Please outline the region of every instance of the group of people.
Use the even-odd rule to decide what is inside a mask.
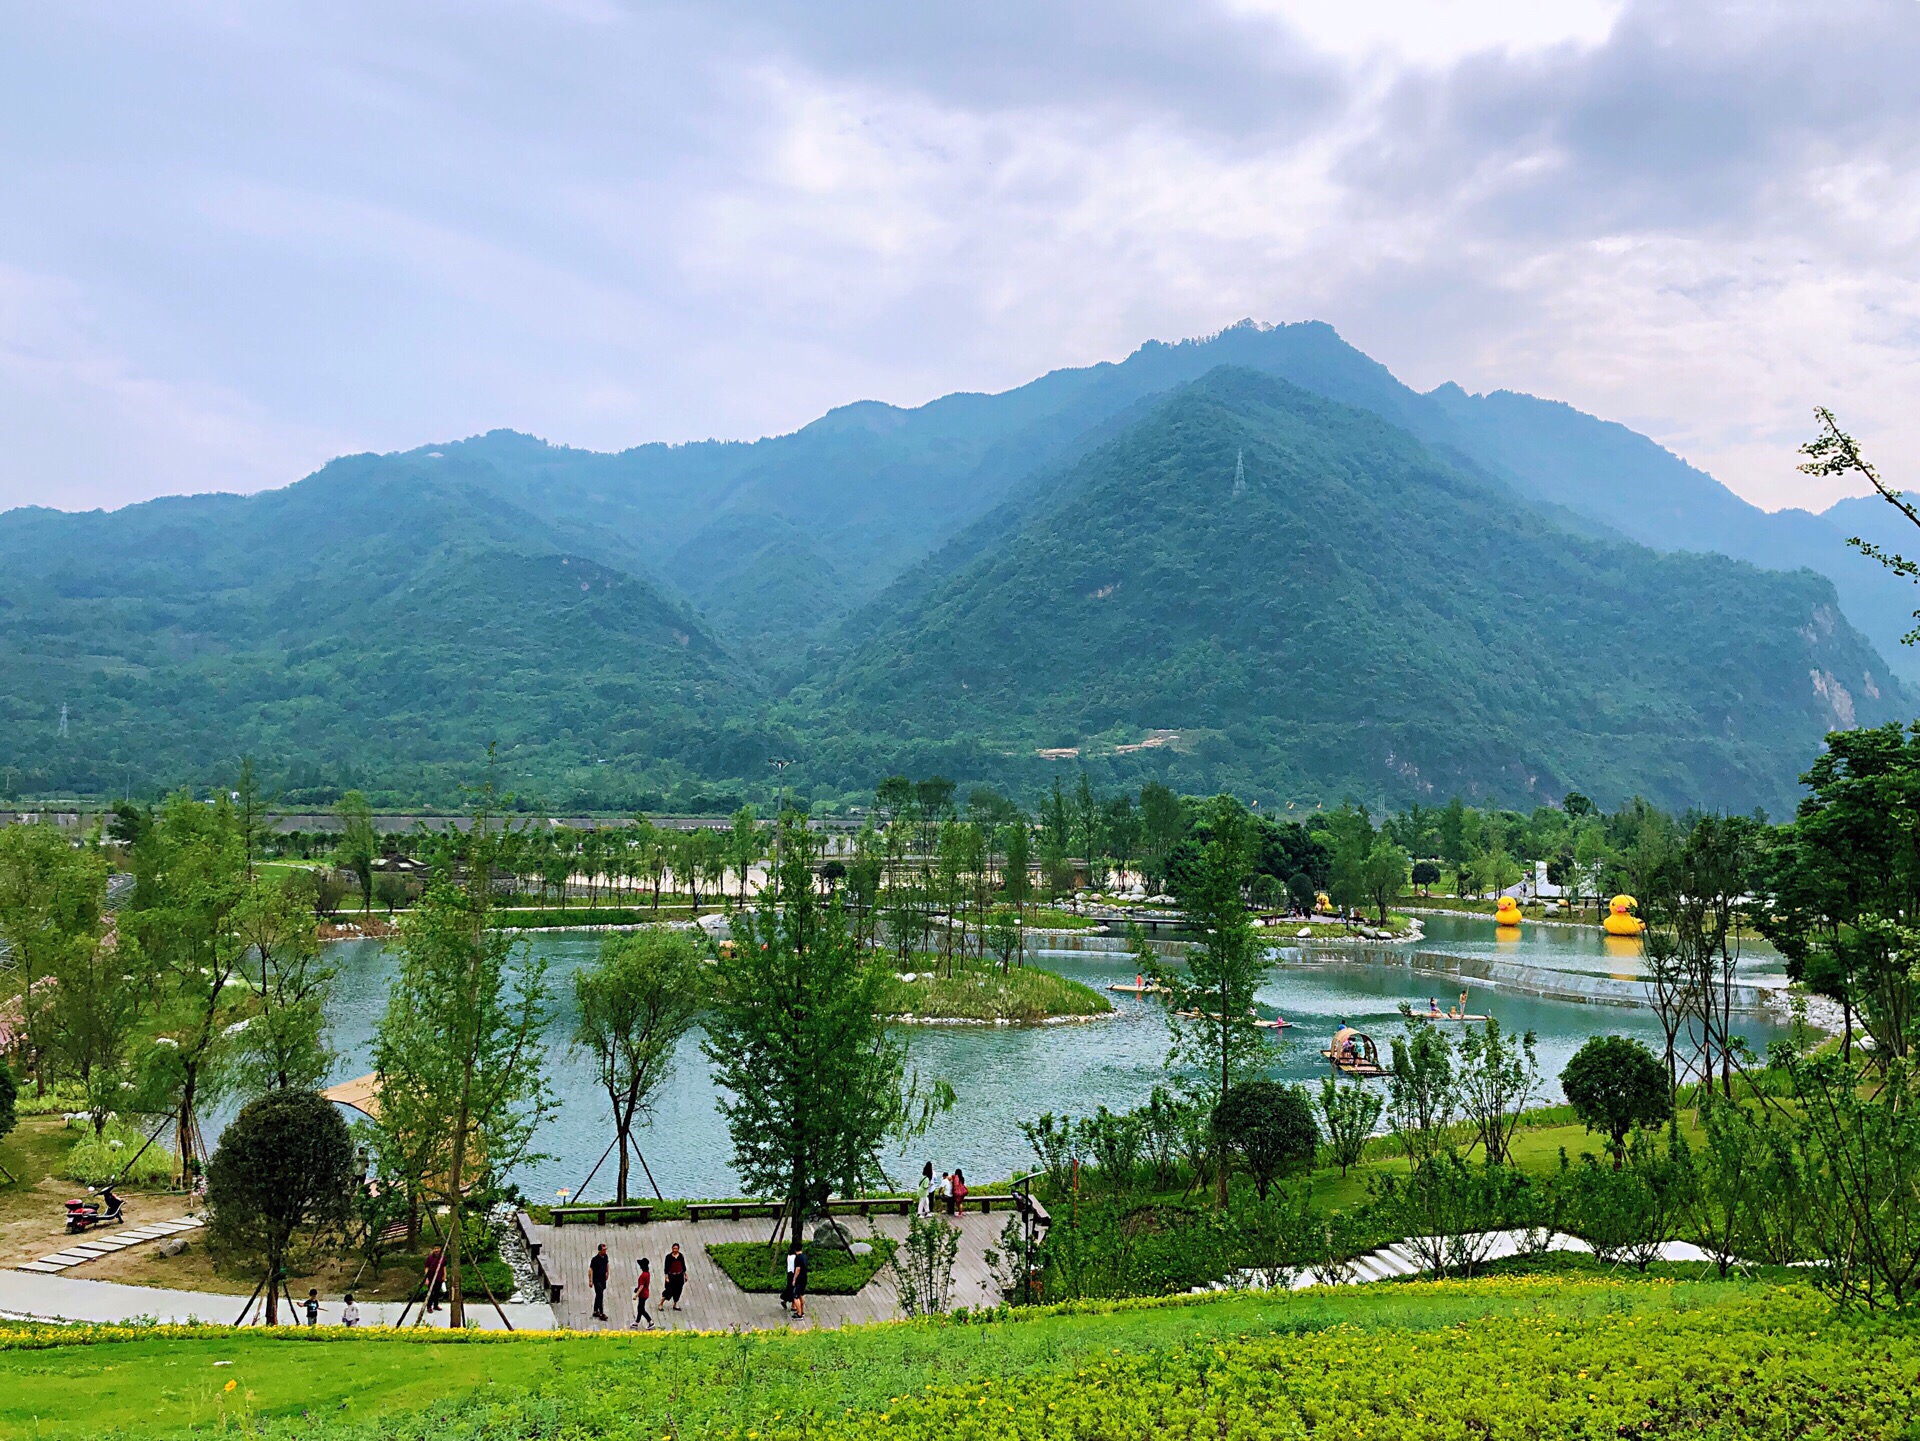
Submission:
[[[663,1262],[664,1283],[661,1294],[661,1306],[679,1310],[687,1273],[687,1262],[680,1246],[675,1242]],[[601,1243],[589,1264],[589,1278],[594,1294],[593,1318],[600,1320],[610,1320],[605,1309],[605,1294],[610,1280],[611,1260],[606,1243]],[[648,1330],[656,1325],[648,1305],[652,1292],[651,1258],[643,1257],[638,1260],[638,1271],[634,1289],[635,1313],[629,1329],[638,1329],[643,1323]]]
[[[923,1167],[922,1180],[916,1207],[918,1216],[929,1216],[937,1204],[951,1216],[957,1216],[962,1213],[967,1192],[967,1187],[962,1170],[957,1166],[949,1172],[942,1172],[937,1182],[934,1178],[933,1166],[930,1160]]]

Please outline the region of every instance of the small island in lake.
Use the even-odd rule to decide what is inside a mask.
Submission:
[[[916,957],[888,978],[885,1006],[888,1015],[902,1021],[921,1024],[1036,1024],[1093,1019],[1112,1013],[1111,1002],[1091,988],[1031,964],[1003,969],[997,960],[955,957],[950,961],[933,953]]]

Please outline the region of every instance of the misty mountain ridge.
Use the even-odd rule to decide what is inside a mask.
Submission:
[[[348,775],[414,795],[433,790],[484,732],[554,800],[656,796],[757,782],[767,755],[798,752],[812,785],[854,791],[896,764],[1040,782],[1050,739],[1095,732],[1110,684],[1062,665],[1025,676],[1034,694],[1000,693],[971,730],[940,719],[920,640],[898,618],[947,614],[959,576],[997,546],[1031,547],[1070,510],[1092,555],[1129,529],[1124,514],[1096,524],[1090,495],[1124,509],[1123,490],[1090,482],[1088,458],[1124,451],[1198,388],[1227,430],[1249,422],[1218,408],[1219,393],[1263,377],[1342,408],[1338,432],[1376,456],[1411,445],[1387,470],[1426,478],[1403,492],[1362,485],[1370,525],[1393,529],[1396,502],[1437,526],[1436,493],[1557,553],[1570,539],[1627,553],[1713,551],[1777,571],[1817,568],[1829,581],[1735,570],[1701,556],[1609,567],[1576,546],[1561,575],[1503,599],[1482,585],[1478,541],[1418,558],[1461,603],[1552,611],[1631,574],[1643,602],[1713,614],[1731,585],[1754,613],[1836,649],[1776,700],[1728,680],[1727,698],[1768,712],[1753,722],[1677,707],[1674,743],[1732,725],[1705,750],[1648,755],[1644,787],[1569,730],[1546,749],[1509,746],[1596,699],[1576,672],[1538,662],[1505,714],[1456,697],[1446,702],[1487,744],[1438,757],[1437,779],[1324,758],[1304,714],[1292,730],[1258,709],[1278,702],[1252,680],[1240,690],[1245,713],[1187,725],[1206,745],[1129,748],[1116,730],[1103,765],[1118,777],[1153,768],[1196,789],[1220,780],[1278,796],[1343,783],[1384,800],[1445,783],[1475,794],[1567,784],[1603,792],[1641,787],[1674,801],[1779,803],[1827,724],[1900,711],[1913,592],[1843,544],[1881,502],[1842,502],[1827,515],[1762,512],[1642,436],[1567,407],[1511,392],[1413,391],[1319,322],[1269,327],[1246,322],[1206,339],[1143,345],[1124,361],[1053,372],[1008,393],[950,395],[911,409],[857,401],[783,437],[587,452],[505,430],[392,455],[345,456],[282,492],[168,499],[84,516],[32,508],[0,515],[0,669],[14,768],[48,786],[99,786],[118,766],[196,777],[240,752],[296,751],[307,778]],[[1359,608],[1393,636],[1395,615],[1446,613],[1424,574]],[[1388,685],[1373,658],[1374,725],[1413,737],[1416,691]],[[899,709],[871,684],[891,666],[916,677],[916,708]],[[1778,688],[1790,642],[1774,636],[1753,660]],[[1727,667],[1707,630],[1682,626],[1671,634]],[[1144,705],[1103,725],[1166,731]],[[63,751],[51,727],[64,699],[77,718]],[[1230,603],[1268,613],[1278,601],[1255,588]],[[1523,644],[1580,644],[1548,623]],[[1131,668],[1128,684],[1151,697],[1155,675]],[[1648,710],[1624,732],[1646,751]],[[1332,588],[1325,600],[1352,609],[1360,592]],[[1294,440],[1332,464],[1326,440]],[[404,676],[431,678],[410,696]]]

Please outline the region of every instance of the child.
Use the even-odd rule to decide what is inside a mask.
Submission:
[[[310,1289],[304,1304],[307,1323],[310,1327],[316,1326],[318,1320],[320,1305],[316,1289]]]
[[[341,1317],[343,1325],[349,1328],[356,1327],[360,1320],[360,1313],[352,1293],[347,1293],[344,1298],[344,1303]]]

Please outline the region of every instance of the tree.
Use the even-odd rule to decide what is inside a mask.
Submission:
[[[249,1090],[293,1090],[317,1088],[331,1067],[333,1054],[327,1040],[329,1002],[337,972],[324,961],[312,911],[301,891],[290,883],[256,879],[236,909],[233,926],[248,954],[237,971],[253,994],[253,1005],[237,1040],[240,1083]]]
[[[1248,872],[1250,827],[1246,813],[1232,797],[1221,796],[1208,807],[1208,838],[1188,864],[1180,868],[1177,894],[1188,925],[1199,938],[1188,950],[1184,972],[1156,966],[1154,977],[1170,991],[1169,1024],[1173,1034],[1173,1058],[1202,1067],[1216,1105],[1225,1100],[1237,1078],[1258,1071],[1267,1059],[1264,1041],[1250,1014],[1256,984],[1267,963],[1241,892]],[[1218,1203],[1227,1202],[1224,1166],[1215,1184]]]
[[[960,1231],[936,1215],[910,1217],[907,1232],[890,1261],[902,1309],[908,1317],[943,1314],[950,1304]]]
[[[200,1166],[198,1122],[201,1108],[215,1104],[232,1079],[228,1068],[241,1027],[252,1011],[242,972],[249,948],[238,921],[250,891],[244,838],[235,809],[224,792],[208,807],[183,792],[169,799],[131,853],[135,886],[118,924],[126,952],[149,995],[154,1036],[146,1056],[146,1092],[155,1110],[172,1110],[176,1115],[181,1176],[190,1180]]]
[[[1575,1053],[1561,1073],[1561,1087],[1576,1115],[1589,1130],[1607,1134],[1616,1169],[1621,1165],[1626,1137],[1633,1128],[1657,1126],[1672,1116],[1672,1097],[1665,1068],[1642,1043],[1632,1038],[1611,1035],[1592,1037]]]
[[[59,975],[73,965],[79,953],[97,947],[101,933],[107,866],[97,847],[74,847],[56,826],[13,825],[0,829],[0,938],[7,952],[0,981],[14,1014],[14,1049],[34,1075],[37,1092],[45,1093],[47,1064],[55,1044],[52,1020]]]
[[[1239,1153],[1252,1176],[1259,1196],[1263,1202],[1274,1179],[1280,1172],[1312,1162],[1319,1140],[1312,1105],[1303,1088],[1265,1080],[1246,1081],[1227,1093],[1213,1112],[1213,1124],[1225,1148]]]
[[[1914,525],[1920,528],[1920,510],[1880,477],[1875,467],[1863,457],[1854,438],[1840,429],[1832,412],[1824,406],[1815,408],[1818,435],[1799,449],[1808,459],[1798,467],[1803,473],[1823,477],[1866,479],[1880,497]],[[1858,536],[1849,537],[1847,543],[1893,573],[1911,581],[1920,582],[1920,565]],[[1920,643],[1920,625],[1901,638],[1904,645]],[[1920,610],[1913,617],[1920,622]]]
[[[1441,871],[1439,866],[1431,860],[1422,860],[1414,863],[1411,870],[1411,881],[1419,887],[1423,896],[1430,895],[1430,887],[1441,879]]]
[[[1365,1145],[1379,1119],[1385,1100],[1376,1092],[1363,1085],[1342,1084],[1330,1076],[1322,1081],[1319,1104],[1334,1163],[1339,1165],[1343,1178],[1351,1167],[1363,1158]]]
[[[340,837],[334,851],[334,864],[354,874],[360,887],[363,912],[370,911],[373,903],[372,888],[373,864],[379,853],[379,844],[370,805],[359,790],[349,790],[336,805],[336,813],[341,823]]]
[[[1387,922],[1389,905],[1398,899],[1407,884],[1409,864],[1408,852],[1383,833],[1376,837],[1366,856],[1363,869],[1363,884],[1366,893],[1376,907],[1379,922],[1383,925]]]
[[[1462,1109],[1473,1126],[1488,1164],[1501,1164],[1508,1159],[1512,1137],[1523,1113],[1539,1093],[1539,1075],[1534,1032],[1506,1033],[1496,1018],[1489,1017],[1482,1026],[1465,1026],[1458,1046],[1457,1091]]]
[[[747,876],[752,866],[765,854],[766,838],[763,829],[758,825],[754,808],[750,805],[745,805],[733,815],[726,842],[729,859],[736,876],[736,905],[745,905]]]
[[[1148,873],[1158,883],[1164,885],[1167,877],[1167,863],[1173,849],[1186,834],[1186,811],[1180,797],[1161,782],[1149,782],[1142,786],[1140,794],[1141,848]]]
[[[1457,1093],[1451,1048],[1445,1036],[1431,1023],[1413,1016],[1403,1003],[1402,1012],[1408,1016],[1402,1034],[1392,1039],[1387,1104],[1388,1122],[1415,1172],[1451,1146],[1447,1131],[1455,1116]]]
[[[1142,827],[1140,815],[1136,809],[1132,797],[1123,793],[1107,804],[1102,820],[1102,826],[1110,853],[1123,875],[1131,872],[1139,845]]]
[[[864,964],[839,896],[822,901],[811,882],[816,840],[802,825],[783,820],[785,835],[772,883],[735,922],[736,947],[718,959],[705,1045],[732,1142],[734,1170],[751,1193],[780,1196],[797,1230],[836,1190],[848,1195],[883,1177],[879,1156],[884,1138],[923,1123],[952,1096],[943,1085],[923,1104],[907,1079],[905,1047],[890,1034],[883,1010],[886,975],[880,966]]]
[[[412,1197],[442,1203],[448,1214],[446,1249],[451,1327],[464,1326],[464,1295],[459,1255],[470,1194],[489,1177],[504,1177],[527,1158],[552,1104],[541,1071],[541,1040],[550,1004],[543,963],[529,957],[523,942],[492,926],[491,874],[499,836],[484,809],[452,844],[460,874],[449,865],[437,872],[421,901],[401,923],[398,969],[373,1044],[381,1110],[376,1130],[383,1159]]]
[[[592,1057],[597,1078],[608,1095],[619,1154],[616,1200],[623,1205],[628,1201],[631,1139],[635,1122],[649,1113],[659,1088],[669,1074],[678,1045],[700,1007],[704,978],[698,950],[690,935],[676,931],[646,930],[605,939],[596,963],[574,973],[576,1009],[575,1046]]]
[[[311,1090],[280,1090],[247,1104],[227,1127],[207,1169],[207,1201],[212,1215],[208,1244],[217,1254],[261,1267],[267,1280],[267,1324],[278,1322],[277,1292],[288,1260],[301,1238],[322,1245],[350,1219],[356,1184],[353,1142],[336,1106]]]
[[[18,1085],[11,1067],[4,1061],[0,1061],[0,1141],[12,1132],[17,1124],[17,1110]],[[1,1166],[0,1175],[6,1175],[9,1181],[16,1179]]]

